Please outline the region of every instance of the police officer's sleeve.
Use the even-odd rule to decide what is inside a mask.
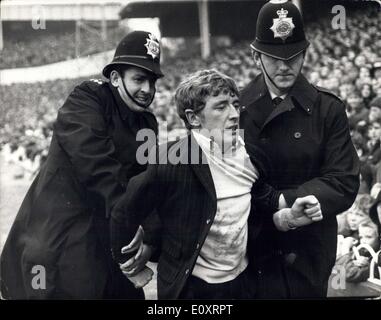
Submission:
[[[129,244],[132,240],[139,226],[155,209],[159,208],[162,198],[163,186],[158,178],[156,165],[149,165],[147,170],[130,179],[127,189],[112,211],[110,222],[111,248],[114,260],[121,263],[126,261],[136,253],[124,254],[120,254],[121,248]]]
[[[60,145],[68,155],[73,166],[77,177],[81,183],[85,185],[88,191],[101,195],[105,201],[107,216],[117,200],[124,190],[119,180],[121,168],[121,164],[114,158],[115,147],[111,138],[108,134],[106,121],[102,105],[100,100],[88,85],[82,84],[74,89],[58,112],[57,120],[54,125],[54,131]]]
[[[340,213],[348,209],[354,201],[358,191],[359,185],[359,173],[360,171],[359,160],[350,136],[347,117],[344,104],[335,99],[331,103],[327,117],[322,125],[326,133],[325,142],[324,147],[322,151],[323,155],[319,174],[316,178],[312,179],[301,185],[296,189],[287,189],[282,191],[288,205],[291,206],[297,197],[303,197],[309,195],[314,195],[320,201],[323,217],[329,217]]]

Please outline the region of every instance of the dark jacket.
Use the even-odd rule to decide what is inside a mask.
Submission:
[[[117,292],[127,280],[112,260],[109,247],[108,220],[109,212],[123,193],[130,178],[147,168],[136,163],[136,132],[142,128],[150,128],[157,133],[157,121],[151,113],[145,112],[140,114],[132,112],[122,100],[116,89],[109,84],[99,81],[85,81],[74,89],[58,112],[47,160],[32,184],[21,206],[4,247],[1,257],[1,288],[3,297],[13,299],[48,298],[80,298],[125,297],[122,292]],[[46,289],[36,290],[31,285],[34,275],[31,269],[36,265],[42,265],[46,271]]]
[[[158,263],[158,275],[157,282],[159,299],[177,299],[188,278],[191,274],[197,258],[214,219],[217,208],[216,194],[210,170],[206,161],[190,164],[190,155],[204,155],[192,135],[190,135],[169,147],[168,152],[164,152],[167,148],[162,148],[158,158],[163,163],[163,159],[174,159],[179,150],[188,150],[188,152],[182,152],[179,158],[179,164],[154,164],[150,164],[145,172],[131,179],[125,195],[116,206],[112,213],[111,233],[113,253],[118,262],[123,262],[123,256],[119,256],[120,248],[130,242],[139,225],[149,212],[156,208],[162,225],[161,253]],[[258,180],[252,189],[252,202],[260,201],[264,205],[268,206],[272,211],[278,204],[279,193],[275,192],[263,184],[262,180]],[[252,151],[251,161],[258,170],[261,179],[266,177],[265,161],[260,151],[251,146],[245,146]]]
[[[296,198],[308,195],[315,195],[322,205],[323,221],[281,234],[269,224],[258,240],[258,246],[266,244],[266,251],[256,258],[257,268],[263,279],[268,278],[263,290],[263,297],[325,297],[328,279],[335,261],[337,230],[336,215],[348,209],[354,201],[359,187],[359,161],[350,137],[344,104],[334,95],[324,90],[311,86],[301,74],[287,97],[280,105],[274,107],[263,76],[259,75],[242,91],[241,100],[244,109],[241,114],[240,123],[244,133],[245,142],[260,146],[270,160],[273,169],[268,181],[271,186],[283,192],[288,205],[291,206]],[[262,258],[268,253],[272,246],[273,258],[281,261],[282,269],[275,268],[275,262],[264,263]],[[284,274],[286,281],[283,290],[281,285]]]

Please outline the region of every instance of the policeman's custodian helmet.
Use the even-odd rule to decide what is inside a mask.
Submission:
[[[160,67],[160,44],[157,38],[151,33],[143,31],[133,31],[124,37],[117,46],[113,60],[105,66],[102,73],[107,78],[109,78],[111,72],[116,65],[129,65],[139,67],[154,73],[158,77],[163,77]]]
[[[251,48],[256,51],[282,60],[288,60],[294,57],[309,47],[309,43],[305,36],[303,22],[301,14],[298,9],[293,3],[286,0],[271,0],[262,7],[258,15],[256,30],[256,36],[254,42],[251,44]]]

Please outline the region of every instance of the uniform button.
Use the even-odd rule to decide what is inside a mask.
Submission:
[[[262,271],[260,270],[258,270],[258,274],[261,275],[262,273]]]
[[[245,110],[246,108],[246,106],[241,106],[241,111]]]
[[[295,132],[294,135],[295,139],[297,139],[301,138],[302,134],[299,132]]]
[[[307,112],[310,112],[311,109],[307,107]]]
[[[210,223],[210,219],[207,219],[206,222],[208,225]]]
[[[198,242],[196,248],[199,249],[200,245]]]
[[[186,269],[185,272],[186,276],[189,272],[189,269]]]

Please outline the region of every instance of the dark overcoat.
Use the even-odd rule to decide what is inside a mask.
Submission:
[[[84,82],[75,88],[59,110],[47,159],[31,186],[19,210],[4,247],[1,257],[1,288],[3,297],[13,299],[48,298],[52,299],[125,298],[143,298],[142,290],[129,292],[131,285],[111,259],[108,228],[108,217],[111,209],[125,190],[129,178],[145,170],[146,166],[138,164],[136,160],[136,151],[141,142],[136,142],[136,134],[139,129],[150,128],[157,134],[157,123],[155,117],[149,112],[138,113],[132,112],[120,97],[116,89],[108,83],[97,80]]]
[[[324,90],[312,86],[301,74],[285,99],[276,108],[273,104],[263,76],[259,74],[241,93],[242,110],[240,124],[244,132],[245,142],[260,146],[270,160],[272,169],[268,181],[270,185],[284,194],[287,204],[291,206],[296,198],[308,195],[315,195],[322,205],[323,221],[284,233],[276,231],[270,218],[258,241],[258,255],[252,261],[259,278],[259,282],[262,287],[260,297],[280,298],[291,297],[323,297],[326,293],[328,279],[335,261],[337,234],[336,215],[350,207],[356,196],[359,186],[359,161],[351,139],[344,105],[339,98]]]

